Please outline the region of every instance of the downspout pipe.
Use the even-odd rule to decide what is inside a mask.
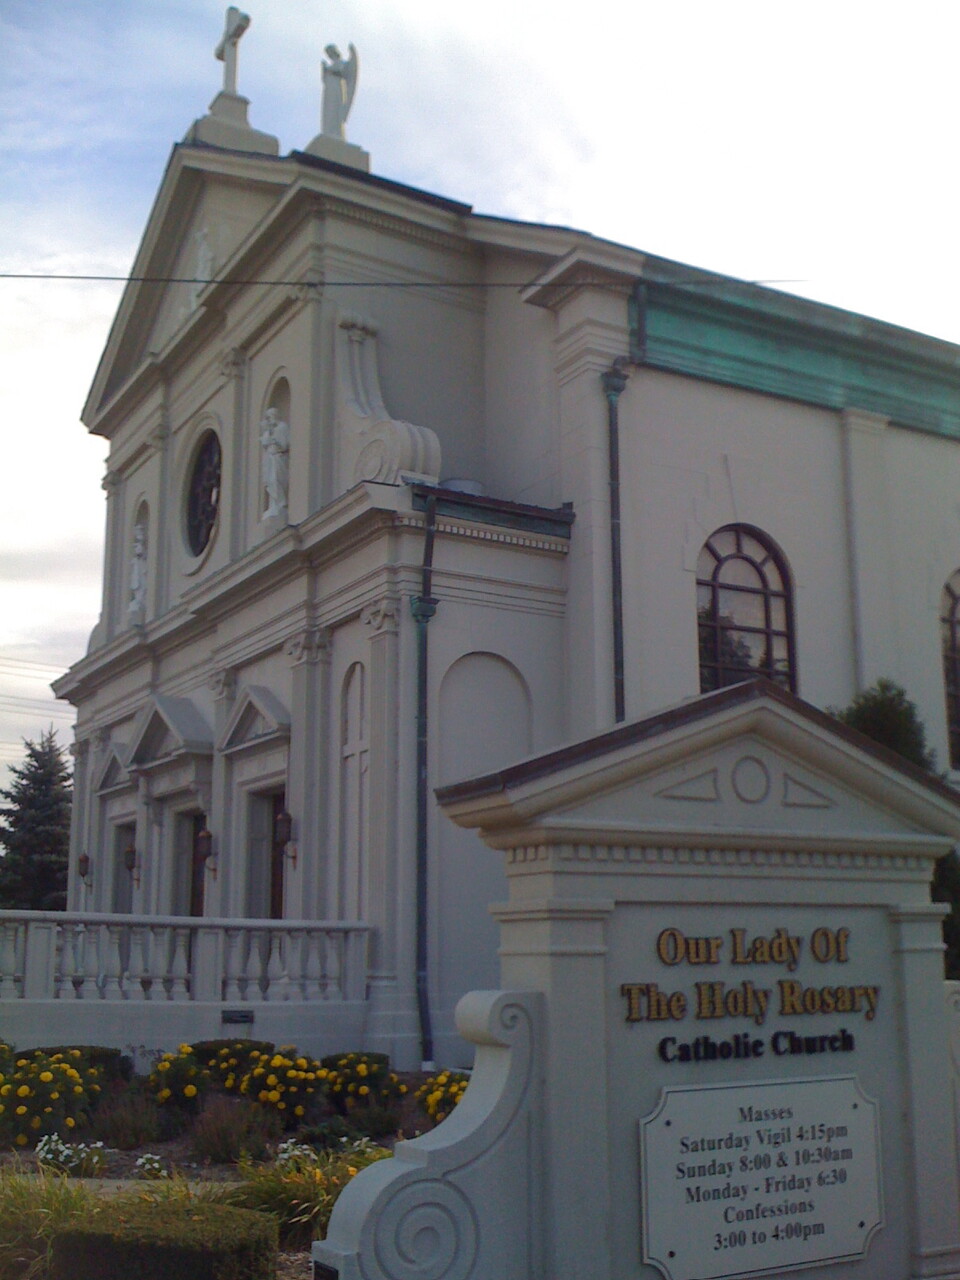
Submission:
[[[411,608],[417,629],[416,724],[416,899],[416,992],[420,1037],[422,1070],[434,1069],[434,1048],[428,984],[428,649],[427,626],[436,613],[438,602],[432,595],[433,556],[436,528],[436,496],[427,499],[424,529],[425,533],[420,594],[411,599]]]
[[[610,519],[611,607],[612,623],[614,715],[616,724],[625,720],[623,593],[621,525],[620,460],[618,401],[627,384],[629,359],[621,356],[615,359],[611,367],[600,376],[607,405],[608,478]]]

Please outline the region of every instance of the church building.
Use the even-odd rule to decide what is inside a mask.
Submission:
[[[362,1048],[388,1052],[399,1067],[463,1064],[469,1055],[453,1029],[453,1008],[465,991],[498,985],[496,904],[506,895],[502,857],[440,813],[433,792],[761,674],[819,708],[842,705],[881,676],[898,681],[918,705],[942,768],[960,768],[960,349],[936,339],[557,227],[476,214],[468,204],[391,181],[344,134],[359,61],[328,46],[321,134],[290,155],[248,122],[248,102],[237,90],[237,46],[248,19],[232,8],[220,47],[224,87],[172,152],[82,417],[88,430],[109,440],[103,606],[87,652],[55,686],[78,710],[69,901],[57,1000],[89,983],[124,1010],[116,1034],[178,1040],[154,1015],[174,1005],[196,1039],[243,1031],[319,1052]]]

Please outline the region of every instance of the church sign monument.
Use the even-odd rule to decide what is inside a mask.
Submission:
[[[777,688],[761,681],[721,690],[658,716],[439,792],[446,813],[506,853],[511,894],[499,908],[503,991],[469,995],[460,1008],[461,1031],[479,1046],[474,1078],[452,1119],[356,1179],[336,1207],[327,1241],[314,1247],[318,1276],[499,1280],[702,1280],[765,1275],[877,1280],[960,1276],[960,1197],[956,1124],[944,994],[940,908],[928,899],[933,863],[960,839],[960,806],[955,793]]]

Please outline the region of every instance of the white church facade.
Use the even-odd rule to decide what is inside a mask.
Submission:
[[[947,343],[553,226],[519,224],[369,173],[367,155],[342,138],[357,62],[330,55],[324,132],[305,149],[281,157],[274,139],[251,128],[236,86],[236,30],[227,29],[224,89],[171,156],[82,419],[109,443],[103,609],[87,653],[55,686],[78,710],[68,929],[46,922],[45,969],[27,982],[26,926],[4,925],[8,1008],[30,996],[75,1012],[114,1007],[117,1043],[212,1036],[235,1024],[321,1052],[362,1047],[388,1051],[399,1065],[464,1061],[452,1010],[465,990],[497,986],[497,928],[488,908],[507,894],[500,857],[438,811],[433,791],[762,673],[816,707],[841,705],[880,676],[897,680],[917,703],[942,766],[960,764],[960,351]]]

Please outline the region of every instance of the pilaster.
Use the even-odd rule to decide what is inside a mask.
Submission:
[[[248,360],[245,352],[238,348],[230,348],[221,359],[220,372],[230,392],[231,406],[228,419],[230,440],[230,489],[232,494],[229,536],[231,558],[236,559],[246,550],[248,513],[250,508],[248,484],[257,483],[259,471],[251,467],[251,451],[248,446],[247,379]]]
[[[889,909],[899,970],[905,1069],[904,1094],[912,1178],[908,1180],[912,1196],[912,1278],[960,1275],[960,1190],[956,1157],[956,1119],[951,1088],[952,1065],[944,1018],[942,919],[947,907],[932,903]],[[935,1170],[936,1194],[930,1193]]]
[[[114,638],[118,630],[119,594],[125,581],[123,558],[123,478],[120,472],[112,469],[106,472],[102,481],[102,487],[107,497],[102,615],[103,639],[108,641]]]
[[[329,770],[330,633],[327,629],[314,626],[305,628],[286,641],[285,652],[292,665],[292,718],[289,750],[286,805],[294,820],[293,836],[299,851],[296,869],[291,868],[286,890],[288,914],[293,917],[322,919],[328,915],[327,892],[329,877],[326,816]]]
[[[213,915],[242,914],[240,894],[242,889],[236,884],[233,869],[239,861],[235,847],[234,806],[229,802],[234,790],[229,785],[229,760],[223,751],[217,750],[212,755],[210,808],[207,817],[207,824],[214,837],[214,856],[217,868],[217,878],[212,884],[209,879],[206,886],[206,913]],[[214,697],[214,741],[219,743],[236,697],[237,675],[233,668],[223,666],[210,674],[207,684]]]
[[[888,520],[890,505],[884,456],[885,434],[890,422],[885,417],[853,408],[843,411],[841,424],[844,491],[849,561],[851,620],[854,644],[855,675],[858,689],[864,688],[878,678],[900,669],[897,652],[898,640],[892,589],[892,550]]]

